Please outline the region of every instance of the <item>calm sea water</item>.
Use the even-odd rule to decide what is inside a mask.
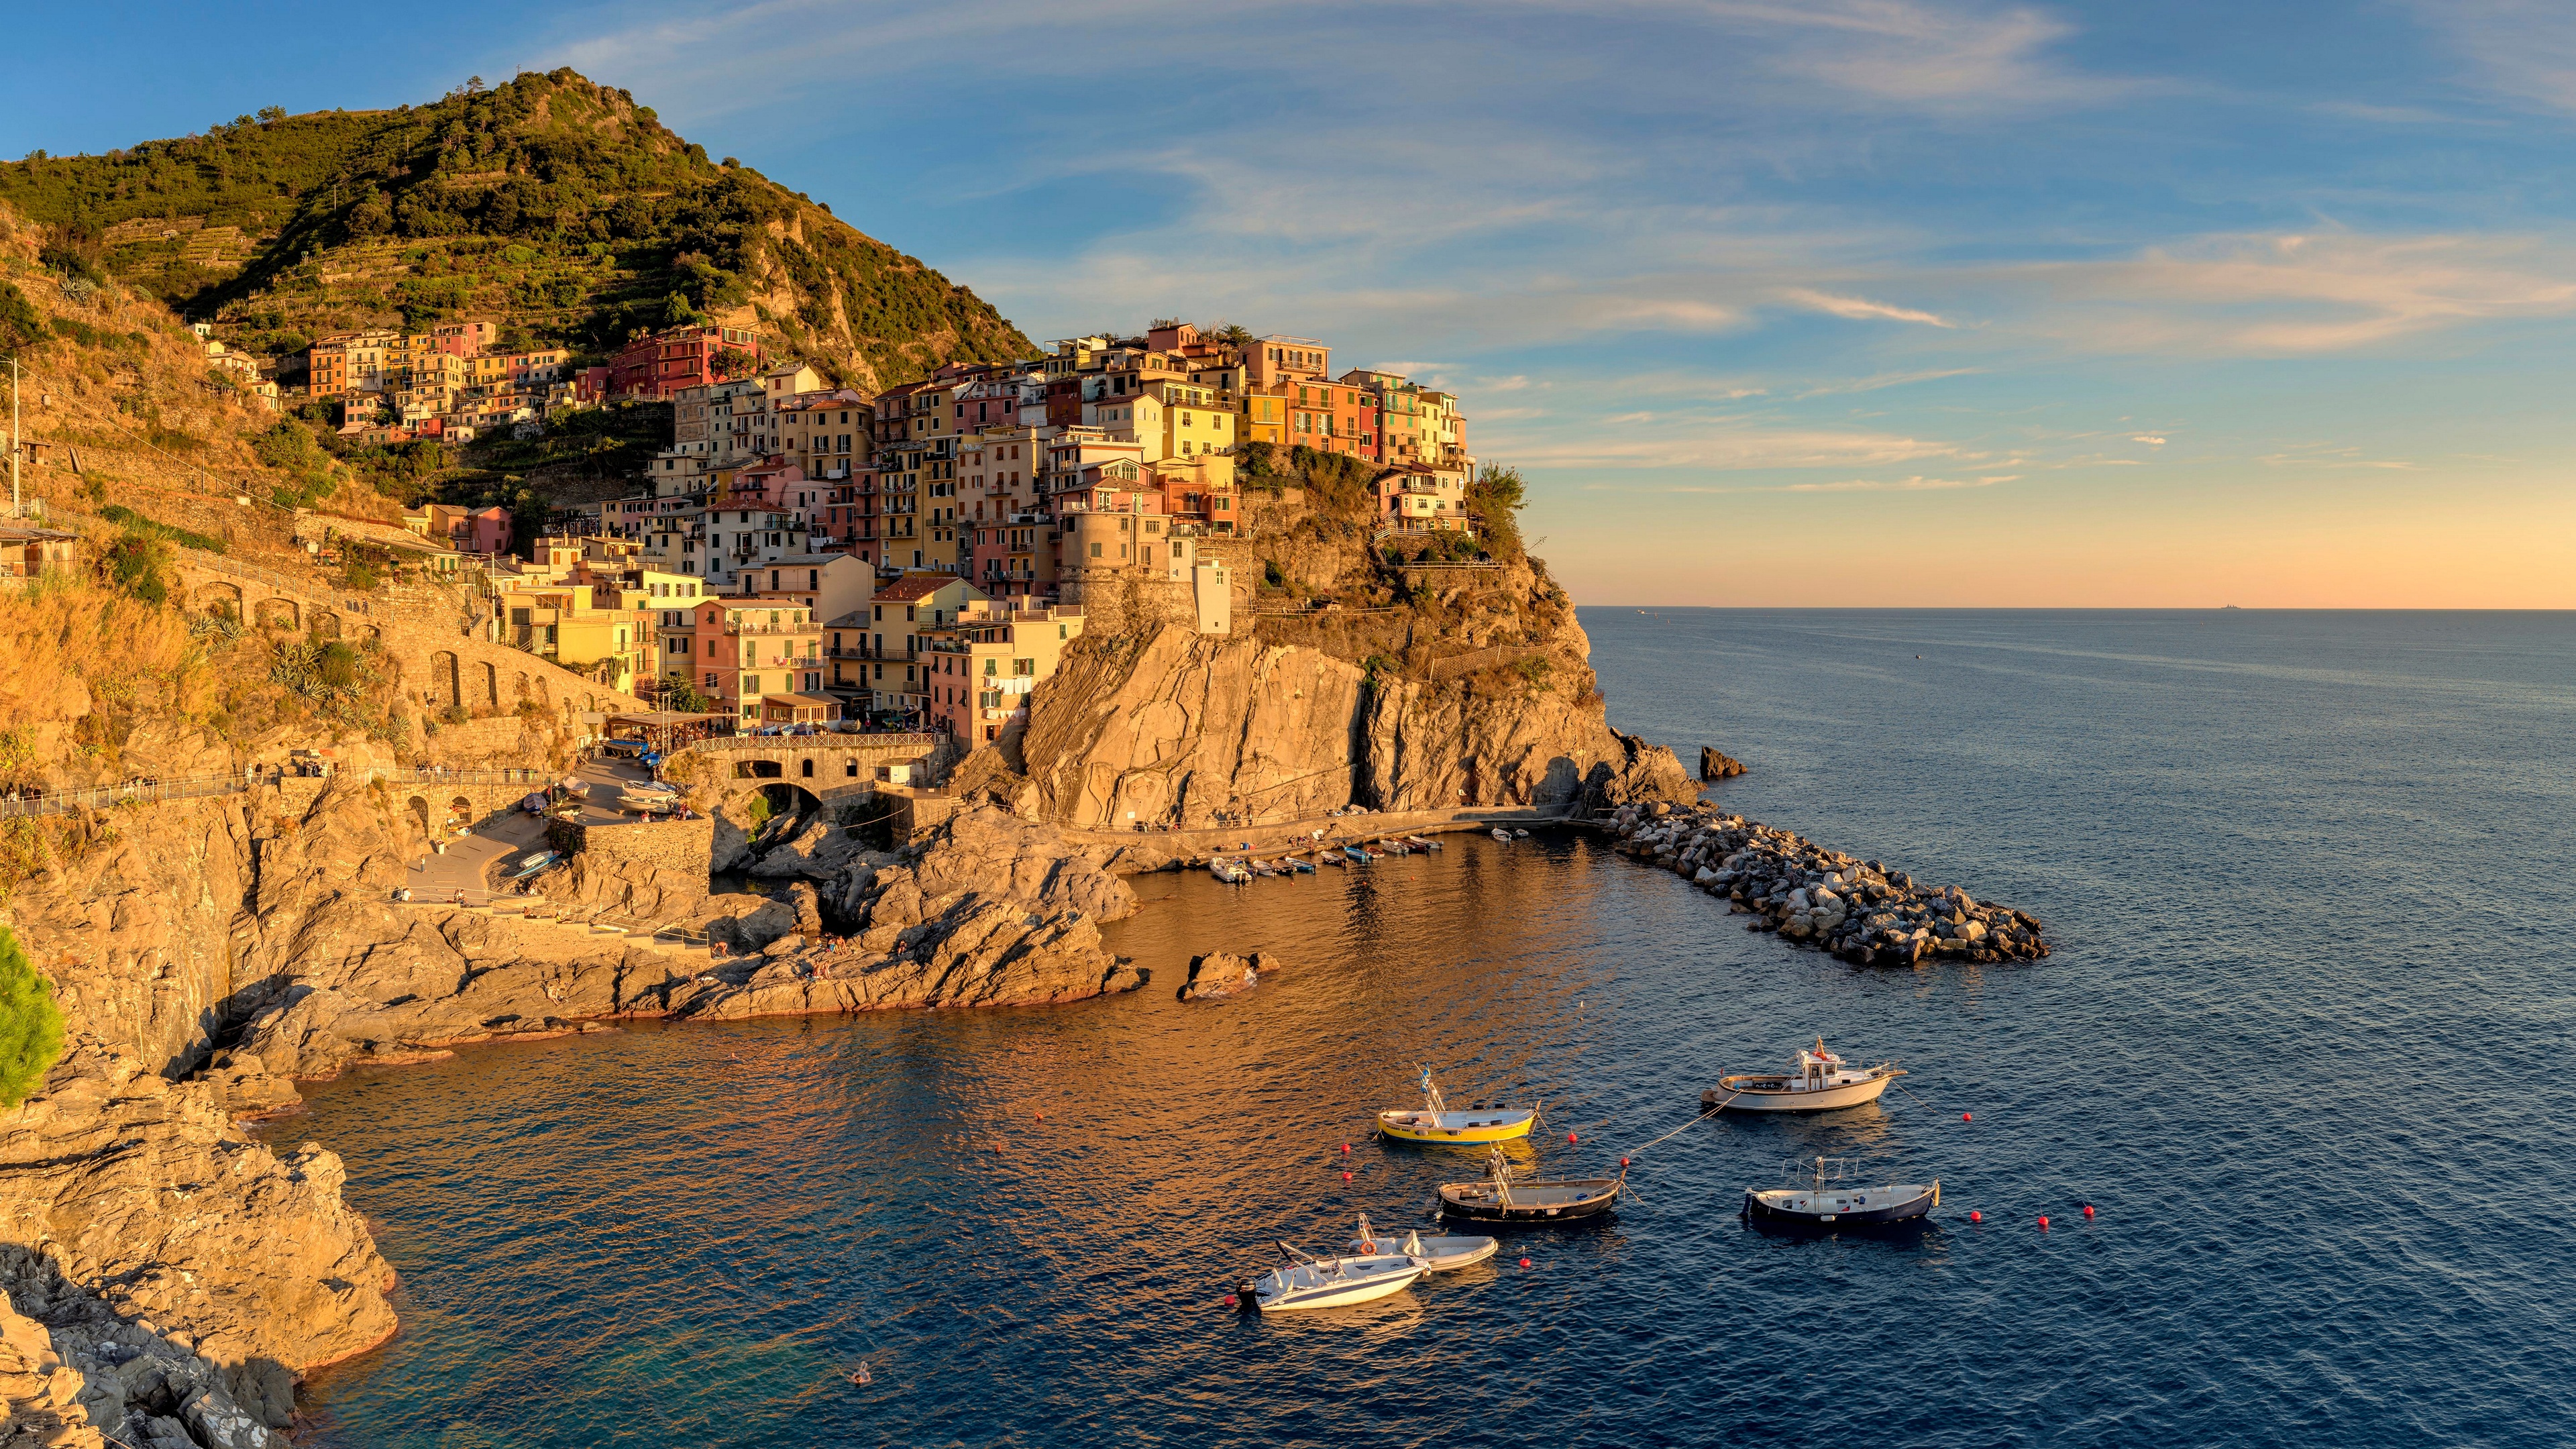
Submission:
[[[1720,904],[1569,833],[1231,890],[1203,877],[1149,877],[1116,943],[1159,973],[1145,993],[1067,1009],[692,1026],[495,1049],[335,1083],[276,1135],[334,1146],[404,1283],[398,1340],[317,1380],[318,1443],[339,1446],[845,1445],[2180,1444],[2562,1444],[2571,1438],[2576,1126],[2562,1061],[2576,1014],[2576,617],[2466,615],[1587,611],[1614,721],[1684,749],[1715,743],[1753,768],[1717,793],[1753,816],[2033,911],[2059,951],[2035,966],[1870,972],[1748,932]],[[1603,1228],[1522,1235],[1503,1258],[1366,1308],[1251,1322],[1218,1301],[1281,1238],[1325,1248],[1362,1213],[1408,1223],[1464,1159],[1374,1144],[1365,1127],[1430,1062],[1459,1097],[1545,1098],[1539,1165],[1590,1172],[1689,1119],[1719,1071],[1773,1065],[1816,1034],[1856,1057],[1900,1057],[1913,1073],[1883,1106],[1796,1122],[1717,1118],[1636,1155],[1634,1200]],[[1735,1218],[1740,1193],[1819,1149],[1945,1184],[1935,1224],[1900,1237],[1770,1237]],[[1187,1007],[1171,999],[1190,952],[1277,949],[1295,969],[1245,998]]]

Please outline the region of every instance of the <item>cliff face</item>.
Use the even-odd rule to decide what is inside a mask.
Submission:
[[[1070,651],[1059,673],[1036,691],[1017,753],[1026,784],[1011,783],[1021,812],[1071,828],[1127,830],[1134,823],[1203,827],[1219,812],[1298,819],[1356,803],[1387,811],[1479,806],[1595,806],[1658,798],[1689,802],[1697,790],[1670,751],[1645,745],[1608,727],[1588,664],[1588,642],[1568,610],[1547,613],[1536,638],[1515,629],[1512,643],[1454,647],[1476,633],[1391,609],[1358,619],[1356,628],[1313,644],[1280,642],[1266,619],[1254,637],[1214,638],[1175,625],[1146,637],[1086,637]],[[1370,649],[1373,639],[1385,642],[1366,667],[1342,656]],[[1492,611],[1473,610],[1490,640]]]

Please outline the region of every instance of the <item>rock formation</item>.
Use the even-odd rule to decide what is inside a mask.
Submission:
[[[1919,886],[1906,872],[1820,848],[1795,835],[1703,806],[1687,812],[1651,806],[1623,808],[1612,819],[1622,853],[1667,868],[1714,894],[1730,897],[1736,911],[1757,916],[1747,929],[1775,931],[1788,940],[1825,949],[1862,965],[1917,965],[1929,956],[1956,956],[1979,962],[2036,959],[2049,955],[2038,920],[2016,909],[1975,901],[1963,888]]]
[[[1035,692],[1019,751],[1028,784],[1016,805],[1026,814],[1074,829],[1125,829],[1134,824],[1208,825],[1220,811],[1304,819],[1356,802],[1384,810],[1448,809],[1466,805],[1596,806],[1644,799],[1691,800],[1697,792],[1671,753],[1610,729],[1585,676],[1580,694],[1511,674],[1490,688],[1378,674],[1314,648],[1205,636],[1174,625],[1146,637],[1085,638],[1070,651],[1060,672]]]
[[[1745,774],[1745,765],[1731,757],[1710,747],[1702,747],[1698,778],[1703,781],[1713,781]]]
[[[1232,995],[1253,989],[1266,977],[1283,968],[1284,964],[1274,953],[1255,952],[1249,957],[1223,952],[1211,952],[1193,958],[1190,964],[1190,978],[1177,994],[1182,1001],[1205,1000]]]

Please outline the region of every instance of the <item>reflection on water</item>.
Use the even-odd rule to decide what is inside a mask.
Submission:
[[[2572,777],[2563,743],[2569,641],[2529,629],[2482,656],[2448,623],[2250,620],[2208,640],[2202,624],[2043,615],[1687,621],[1595,630],[1612,696],[1664,711],[1649,733],[1687,743],[1702,728],[1758,771],[1724,787],[1759,815],[2033,908],[2064,947],[2040,966],[1867,972],[1750,932],[1705,896],[1568,832],[1229,888],[1201,874],[1140,879],[1146,910],[1110,934],[1156,976],[1142,993],[1060,1009],[695,1025],[500,1047],[333,1084],[274,1136],[317,1138],[349,1158],[350,1193],[405,1276],[397,1341],[316,1381],[317,1442],[333,1446],[1682,1444],[1822,1435],[1915,1445],[2556,1441],[2576,1404],[2561,1358],[2576,1235],[2555,1220],[2495,1214],[2498,1183],[2563,1200],[2575,1136],[2549,1091],[2427,1095],[2412,1083],[2485,1069],[2543,1083],[2569,1032]],[[1437,1183],[1475,1177],[1482,1152],[1384,1145],[1367,1134],[1376,1109],[1415,1103],[1419,1064],[1456,1100],[1544,1100],[1547,1123],[1513,1154],[1531,1172],[1600,1174],[1638,1144],[1629,1198],[1597,1229],[1516,1233],[1498,1259],[1358,1309],[1246,1320],[1218,1301],[1284,1238],[1314,1250],[1419,1220]],[[1944,1182],[1936,1221],[1915,1233],[1770,1234],[1737,1219],[1740,1196],[1818,1152],[1860,1157],[1866,1178]],[[1834,1115],[1692,1118],[1721,1072],[1772,1068],[1816,1034],[1855,1060],[1899,1059],[1914,1072],[1879,1104]],[[1275,950],[1290,968],[1240,998],[1177,1003],[1190,954]]]

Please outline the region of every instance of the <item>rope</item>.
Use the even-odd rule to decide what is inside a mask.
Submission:
[[[1679,1126],[1638,1147],[1630,1149],[1623,1155],[1633,1157],[1640,1154],[1648,1148],[1656,1146],[1686,1130],[1691,1126],[1715,1116],[1732,1100],[1734,1095],[1741,1095],[1740,1091],[1730,1095],[1727,1101],[1705,1110]]]

